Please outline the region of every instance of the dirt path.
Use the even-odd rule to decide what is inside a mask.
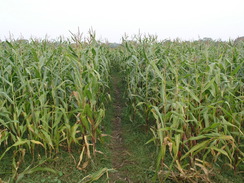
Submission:
[[[114,112],[114,116],[112,120],[112,138],[110,146],[112,154],[112,167],[118,171],[110,175],[110,183],[128,182],[132,182],[128,176],[128,169],[125,167],[132,163],[130,161],[129,163],[129,158],[130,154],[128,151],[124,142],[123,136],[122,119],[122,109],[123,107],[121,90],[119,85],[120,81],[120,80],[119,76],[114,75],[112,79],[114,100],[113,103]]]

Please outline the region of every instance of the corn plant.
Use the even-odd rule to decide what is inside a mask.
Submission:
[[[25,41],[11,40],[0,43],[0,153],[0,161],[10,150],[24,154],[18,150],[23,149],[27,152],[32,154],[34,159],[35,155],[44,151],[46,157],[51,157],[60,151],[61,148],[72,152],[72,146],[76,144],[81,146],[81,153],[79,164],[90,158],[96,151],[96,144],[100,137],[101,133],[101,123],[105,113],[104,101],[108,98],[106,91],[108,87],[110,68],[110,61],[107,56],[108,48],[95,40],[95,36],[92,33],[89,38],[84,42],[73,38],[75,42],[62,40],[53,42],[45,40],[35,40]]]
[[[144,123],[150,126],[154,137],[151,141],[154,141],[159,147],[156,169],[158,178],[164,180],[169,176],[177,181],[182,180],[193,181],[209,181],[209,175],[213,167],[221,163],[237,171],[239,164],[243,162],[243,147],[241,142],[243,141],[243,106],[244,78],[243,71],[244,65],[243,44],[235,45],[231,42],[213,42],[205,41],[183,42],[176,40],[172,42],[168,41],[159,42],[155,37],[151,36],[143,38],[139,36],[134,41],[128,41],[124,38],[123,47],[124,61],[121,63],[128,89],[127,93],[128,97],[128,102],[131,107],[131,119],[133,123],[135,114],[144,119]],[[169,155],[171,158],[170,163],[164,159]]]

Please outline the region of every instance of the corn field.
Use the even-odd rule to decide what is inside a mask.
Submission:
[[[208,176],[214,166],[227,166],[232,169],[236,170],[239,165],[243,163],[243,141],[244,87],[244,44],[234,45],[230,42],[211,42],[207,41],[183,42],[178,40],[171,42],[170,41],[158,42],[156,37],[151,36],[143,38],[139,36],[133,41],[123,40],[123,61],[121,67],[124,73],[128,91],[128,103],[130,107],[132,123],[136,115],[141,117],[146,125],[150,127],[153,137],[148,143],[153,142],[158,146],[156,171],[159,178],[163,183],[169,176],[177,182],[185,181],[194,182],[209,182]]]
[[[109,80],[110,62],[105,55],[107,50],[91,36],[88,42],[72,44],[66,41],[54,42],[33,40],[29,42],[23,41],[8,41],[0,43],[0,145],[1,149],[0,162],[7,152],[11,150],[16,156],[23,158],[27,152],[33,154],[33,158],[40,152],[44,151],[46,157],[51,157],[60,151],[60,148],[66,149],[71,152],[73,143],[81,146],[81,154],[78,169],[84,158],[89,159],[96,150],[96,143],[101,134],[100,124],[105,114],[104,102],[108,97],[105,91]],[[15,164],[15,168],[18,169],[18,164]],[[15,160],[19,162],[22,160]]]
[[[183,42],[178,40],[172,41],[158,41],[155,36],[141,37],[135,37],[132,42],[124,38],[122,44],[117,48],[111,48],[95,40],[91,34],[85,43],[74,39],[75,43],[61,40],[53,42],[44,40],[18,41],[8,41],[0,42],[0,163],[8,153],[13,152],[13,168],[17,171],[26,154],[31,154],[33,159],[40,154],[46,157],[52,157],[63,149],[71,153],[74,146],[80,146],[80,158],[76,165],[79,170],[85,168],[88,160],[94,158],[96,153],[96,146],[103,133],[101,124],[106,114],[105,103],[111,99],[108,92],[110,80],[110,73],[113,65],[117,65],[123,74],[126,91],[127,107],[130,112],[131,124],[139,116],[141,123],[149,129],[152,137],[147,143],[154,143],[157,148],[157,152],[154,181],[165,182],[168,178],[177,182],[210,182],[209,176],[216,167],[225,166],[237,172],[242,165],[244,160],[243,145],[244,85],[244,43],[203,41]]]

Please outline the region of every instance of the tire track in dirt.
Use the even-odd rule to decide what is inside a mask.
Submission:
[[[113,106],[114,110],[114,116],[111,122],[112,130],[111,136],[112,136],[110,147],[112,154],[112,165],[116,172],[111,174],[110,177],[110,183],[118,183],[125,182],[132,183],[132,182],[128,176],[129,175],[128,171],[129,171],[126,167],[126,166],[131,164],[130,159],[129,161],[130,154],[128,151],[124,142],[123,136],[122,119],[122,109],[123,107],[121,90],[119,85],[120,81],[120,77],[115,75],[112,77],[112,81],[114,96]]]

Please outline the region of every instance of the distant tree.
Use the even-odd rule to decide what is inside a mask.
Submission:
[[[244,36],[240,37],[239,37],[235,39],[234,43],[236,44],[236,43],[244,41]]]
[[[16,42],[23,43],[29,43],[29,40],[25,39],[19,39],[17,40],[16,41]]]
[[[112,48],[116,48],[120,46],[120,44],[116,43],[108,43],[108,45]]]
[[[205,37],[201,40],[204,41],[213,41],[213,39],[208,37]]]

